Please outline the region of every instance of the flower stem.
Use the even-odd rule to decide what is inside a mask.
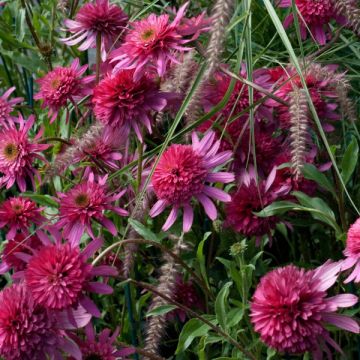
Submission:
[[[131,341],[132,345],[137,348],[138,344],[136,332],[136,326],[133,314],[132,307],[132,303],[131,288],[129,283],[128,282],[125,286],[125,297],[126,305],[128,312],[128,318],[130,323]],[[137,353],[135,353],[134,356],[136,360],[139,360],[139,357]]]
[[[144,150],[143,142],[139,141],[138,142],[138,160],[137,177],[136,192],[138,193],[140,189],[141,185],[142,170],[143,154],[143,148]]]
[[[96,38],[96,84],[98,84],[100,79],[100,73],[101,55],[101,34],[99,33],[97,33]]]

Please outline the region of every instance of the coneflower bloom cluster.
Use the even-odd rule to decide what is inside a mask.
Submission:
[[[109,3],[109,0],[94,0],[96,1],[87,3],[79,9],[74,20],[66,19],[64,23],[68,31],[72,34],[70,37],[62,39],[64,43],[70,46],[81,44],[78,48],[80,51],[84,51],[90,48],[95,48],[97,40],[100,36],[101,46],[101,56],[103,61],[105,61],[107,53],[119,38],[126,28],[128,17],[119,6]]]
[[[41,144],[38,143],[42,135],[42,130],[31,140],[28,133],[33,126],[35,121],[35,116],[30,116],[27,121],[20,115],[17,121],[18,125],[13,122],[8,122],[0,131],[0,188],[4,186],[9,189],[16,183],[21,191],[25,191],[29,187],[28,182],[35,188],[35,176],[40,183],[39,172],[35,169],[34,164],[36,159],[46,162],[45,158],[39,153],[47,148],[51,145]]]
[[[3,93],[0,97],[0,127],[5,124],[8,119],[12,120],[16,120],[16,117],[12,116],[11,114],[13,111],[15,106],[23,101],[23,97],[17,97],[9,100],[9,96],[14,92],[16,88],[15,87],[11,87]]]
[[[220,145],[220,141],[215,141],[215,133],[210,131],[200,140],[195,132],[192,135],[192,145],[184,145],[176,144],[172,145],[164,152],[159,161],[152,177],[152,187],[157,197],[157,201],[150,211],[150,216],[155,217],[164,211],[166,207],[170,206],[171,210],[162,230],[167,230],[173,225],[176,220],[179,210],[183,209],[183,230],[186,232],[190,230],[193,222],[194,213],[192,206],[192,199],[195,198],[201,203],[208,217],[212,220],[217,219],[217,211],[212,199],[224,202],[228,202],[232,199],[227,193],[218,188],[211,186],[211,183],[231,183],[234,179],[234,175],[228,172],[216,171],[215,169],[224,164],[231,158],[232,154],[230,151],[218,152]]]
[[[66,193],[58,193],[60,205],[59,214],[60,218],[56,225],[57,229],[63,229],[63,236],[72,244],[78,244],[85,230],[92,238],[95,238],[92,228],[92,221],[96,221],[105,227],[112,235],[116,235],[117,231],[115,225],[104,214],[104,210],[109,210],[121,216],[125,216],[129,214],[126,210],[112,204],[122,196],[126,190],[121,191],[115,194],[110,194],[106,184],[107,176],[96,178],[91,172],[87,180],[77,185]]]
[[[338,309],[351,307],[358,302],[357,296],[350,294],[341,294],[328,298],[327,290],[337,281],[342,264],[328,262],[314,270],[307,270],[291,265],[271,271],[262,278],[256,290],[251,303],[251,318],[255,331],[259,333],[263,342],[280,352],[291,354],[303,353],[309,351],[313,353],[315,359],[320,359],[324,349],[328,354],[336,350],[342,352],[338,344],[333,340],[325,326],[327,324],[334,325],[339,328],[358,334],[360,325],[355,320],[348,316],[335,313]],[[327,347],[331,345],[331,350]]]
[[[43,101],[42,107],[44,108],[48,107],[49,111],[50,123],[52,123],[56,118],[60,109],[64,108],[69,101],[76,106],[76,101],[89,94],[89,83],[94,80],[94,76],[90,76],[80,77],[84,74],[88,67],[88,65],[80,66],[79,59],[75,59],[72,63],[70,67],[57,67],[38,80],[40,87],[40,91],[36,94],[34,98]]]
[[[41,215],[41,211],[45,208],[38,208],[36,204],[32,200],[22,197],[13,197],[4,201],[0,206],[0,228],[6,227],[8,228],[7,235],[7,239],[13,239],[17,232],[20,231],[23,233],[27,234],[30,226],[33,224],[39,225],[43,223],[46,219]]]

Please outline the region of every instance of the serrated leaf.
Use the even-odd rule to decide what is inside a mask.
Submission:
[[[176,305],[172,305],[168,304],[170,305],[162,305],[151,310],[146,314],[146,317],[163,315],[168,313],[177,308],[177,306]]]
[[[358,161],[358,157],[359,149],[357,140],[354,138],[348,146],[344,154],[341,164],[341,173],[343,180],[345,184],[349,181],[356,167],[357,161]]]
[[[159,242],[161,239],[154,233],[144,225],[138,221],[134,219],[129,218],[128,221],[129,223],[138,234],[142,237],[147,240],[153,240],[151,241]]]
[[[191,344],[196,337],[201,337],[207,335],[208,331],[210,330],[210,326],[206,324],[199,319],[193,318],[188,321],[184,326],[180,334],[179,339],[178,345],[175,353],[177,354],[181,352],[186,350]],[[218,322],[212,316],[210,320],[207,316],[203,316],[208,320],[214,325]]]
[[[232,284],[232,282],[227,282],[220,291],[216,299],[215,304],[215,309],[216,317],[218,321],[220,326],[225,330],[227,329],[226,322],[227,324],[227,299],[229,294],[229,290]]]

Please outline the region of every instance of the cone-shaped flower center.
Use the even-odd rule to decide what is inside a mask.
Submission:
[[[90,202],[90,198],[88,194],[86,193],[79,193],[75,198],[75,203],[80,207],[84,207],[84,208],[88,206]]]
[[[19,153],[18,147],[13,143],[8,143],[4,148],[3,153],[6,159],[11,161],[17,158],[17,157]]]

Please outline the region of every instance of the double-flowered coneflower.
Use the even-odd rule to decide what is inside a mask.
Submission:
[[[21,115],[17,120],[18,126],[13,121],[7,123],[4,127],[0,129],[0,188],[4,185],[8,189],[16,183],[21,191],[25,191],[28,187],[29,181],[35,189],[35,176],[40,183],[40,177],[39,173],[34,167],[34,161],[38,159],[46,162],[45,158],[38,153],[46,149],[51,145],[39,144],[38,142],[42,134],[42,130],[35,136],[33,140],[30,140],[28,133],[33,126],[35,121],[35,116],[30,116],[26,122]]]
[[[357,296],[350,294],[340,294],[328,298],[327,290],[336,282],[342,264],[328,262],[314,270],[307,270],[291,265],[271,271],[262,278],[256,290],[251,303],[251,318],[254,325],[255,331],[259,333],[263,342],[278,351],[290,354],[303,353],[307,351],[312,352],[315,359],[321,359],[323,350],[330,354],[335,350],[342,352],[340,347],[331,337],[325,325],[329,324],[354,333],[359,333],[359,325],[357,321],[348,316],[335,313],[340,308],[345,308],[355,305],[358,301]],[[331,351],[327,346],[331,345]]]
[[[212,199],[224,202],[229,202],[232,198],[224,191],[211,185],[211,183],[229,183],[235,180],[233,173],[217,171],[221,165],[223,165],[233,156],[231,151],[218,152],[220,145],[220,141],[215,141],[215,132],[208,132],[200,141],[198,137],[194,132],[192,135],[192,145],[173,144],[163,153],[154,172],[152,179],[152,187],[158,199],[150,212],[150,216],[155,217],[164,211],[169,205],[172,209],[162,229],[167,230],[173,225],[176,220],[179,210],[183,208],[183,230],[186,232],[190,230],[193,222],[194,213],[192,206],[192,199],[197,199],[202,205],[206,213],[212,221],[217,218],[217,211]]]

